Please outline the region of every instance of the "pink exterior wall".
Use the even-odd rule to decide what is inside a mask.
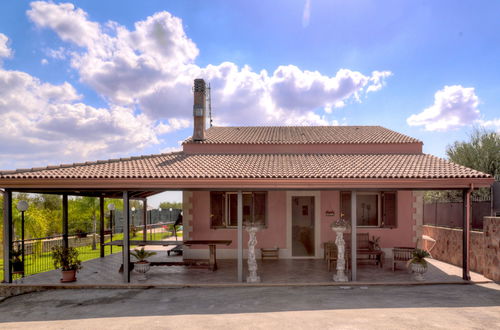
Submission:
[[[415,246],[412,242],[414,233],[412,219],[412,191],[399,191],[397,197],[398,204],[397,207],[397,228],[370,228],[370,229],[358,227],[357,229],[359,233],[369,233],[371,240],[372,236],[380,237],[380,244],[381,248],[391,248],[395,246]],[[338,218],[340,210],[340,202],[339,191],[322,191],[321,196],[321,242],[331,241],[335,241],[335,234],[330,228],[330,224]],[[333,209],[335,212],[335,216],[326,216],[325,212]]]
[[[187,143],[183,145],[183,151],[188,154],[205,153],[269,153],[290,154],[303,153],[327,153],[350,154],[368,153],[372,154],[383,153],[407,153],[411,154],[422,153],[422,143],[365,144],[207,144]]]
[[[210,218],[210,193],[207,191],[195,191],[193,194],[193,212],[192,231],[190,235],[190,239],[198,240],[213,239],[219,240],[220,239],[233,241],[230,246],[221,246],[216,249],[222,248],[237,249],[237,231],[235,228],[227,229],[211,229],[209,220]],[[258,239],[257,248],[271,248],[273,247],[286,248],[286,191],[270,191],[268,194],[268,227],[259,232],[257,238]],[[248,241],[248,234],[244,232],[243,238],[245,248]]]
[[[399,191],[398,196],[398,227],[393,229],[383,228],[364,229],[359,227],[357,232],[369,232],[370,238],[374,235],[381,238],[380,243],[382,248],[391,248],[395,246],[414,246],[412,240],[414,233],[412,226],[412,191]],[[268,191],[268,227],[259,232],[257,236],[258,241],[257,248],[269,248],[273,247],[286,248],[287,229],[286,220],[286,191]],[[237,229],[211,229],[209,221],[210,211],[210,195],[208,191],[194,191],[192,200],[193,210],[192,230],[189,239],[226,239],[234,241],[230,246],[217,248],[237,249]],[[321,191],[320,236],[321,243],[335,239],[335,235],[330,228],[330,224],[339,216],[339,191]],[[335,211],[335,216],[327,216],[325,211]],[[244,248],[247,244],[248,236],[244,231]]]

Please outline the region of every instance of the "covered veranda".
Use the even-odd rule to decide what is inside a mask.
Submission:
[[[51,180],[44,182],[17,182],[7,187],[4,180],[4,256],[4,266],[5,282],[12,283],[12,270],[9,257],[12,250],[12,193],[16,192],[61,194],[62,200],[63,245],[68,247],[68,195],[99,197],[101,209],[100,227],[101,233],[101,252],[103,249],[104,198],[123,198],[124,228],[130,228],[130,199],[138,199],[147,204],[146,198],[163,191],[168,187],[172,190],[226,190],[237,191],[238,199],[238,217],[237,240],[238,252],[236,260],[219,260],[219,271],[213,272],[184,266],[156,267],[151,272],[150,281],[167,283],[172,282],[188,284],[193,279],[216,283],[241,283],[246,276],[244,260],[242,193],[248,190],[301,190],[305,185],[304,180],[248,180],[243,188],[240,180],[158,180],[139,183],[135,180],[108,180],[97,182],[82,180],[77,183],[67,180]],[[380,181],[354,180],[345,180],[340,185],[337,179],[334,185],[326,180],[308,182],[308,190],[347,190],[351,192],[353,206],[356,204],[356,195],[359,190],[376,189],[420,190],[459,189],[463,191],[465,209],[463,223],[463,265],[460,276],[462,280],[471,280],[469,264],[470,195],[476,183],[479,187],[485,184],[485,180],[471,178],[459,180],[387,180],[382,185]],[[321,283],[332,282],[332,274],[327,271],[323,260],[284,260],[259,262],[259,270],[264,283],[313,282]],[[136,282],[137,278],[130,270],[130,251],[131,247],[129,231],[125,229],[123,237],[123,252],[106,257],[101,253],[101,258],[85,262],[82,275],[96,267],[101,268],[105,265],[108,271],[95,271],[87,277],[93,281],[115,283],[119,280],[125,283]],[[355,282],[399,281],[404,282],[412,279],[406,271],[393,272],[386,269],[379,270],[372,266],[358,265],[358,259],[356,255],[356,239],[352,239],[353,245],[351,250],[350,281]],[[457,279],[456,268],[449,274],[433,264],[438,261],[431,261],[431,268],[436,270],[430,278],[445,282],[447,277]],[[25,281],[58,281],[58,270],[25,278]],[[353,208],[351,238],[356,238],[356,207]],[[117,270],[122,263],[124,271],[120,274]],[[81,284],[86,276],[78,276]],[[60,188],[71,184],[73,188]],[[147,240],[145,231],[142,239]],[[283,269],[291,270],[284,273]]]

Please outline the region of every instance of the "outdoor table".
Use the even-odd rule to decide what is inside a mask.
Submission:
[[[230,240],[186,240],[188,241],[184,241],[184,245],[190,246],[191,245],[208,245],[209,247],[209,255],[208,268],[213,271],[217,270],[216,255],[216,245],[224,245],[228,246],[233,242]]]
[[[213,271],[217,270],[216,255],[216,245],[229,245],[233,242],[230,240],[198,240],[176,241],[145,240],[130,240],[130,245],[143,246],[149,245],[164,246],[169,246],[174,245],[176,246],[185,245],[189,246],[194,245],[209,245],[209,259],[207,264],[191,261],[173,262],[150,262],[151,266],[176,266],[180,265],[195,266],[204,266]],[[103,244],[106,245],[123,246],[123,240],[116,240]]]

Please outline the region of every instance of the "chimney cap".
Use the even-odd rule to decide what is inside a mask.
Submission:
[[[206,88],[206,85],[204,79],[201,79],[199,78],[194,80],[194,91],[197,92],[204,92]]]

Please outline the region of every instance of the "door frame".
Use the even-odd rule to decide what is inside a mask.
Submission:
[[[321,219],[321,191],[287,191],[286,196],[286,239],[287,249],[286,258],[303,259],[322,258],[320,241],[321,223],[320,219]],[[293,256],[292,253],[292,197],[295,196],[305,196],[314,197],[315,218],[314,225],[314,240],[315,238],[314,247],[314,256]]]

